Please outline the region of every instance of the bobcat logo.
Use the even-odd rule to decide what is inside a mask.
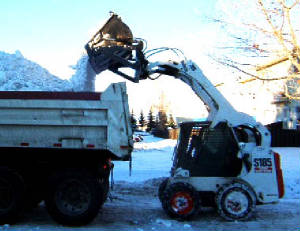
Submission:
[[[272,162],[271,158],[254,158],[253,162],[255,173],[272,173]]]

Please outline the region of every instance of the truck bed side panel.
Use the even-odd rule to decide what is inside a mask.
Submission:
[[[129,125],[128,104],[126,91],[126,87],[124,83],[112,84],[104,93],[62,92],[0,92],[0,147],[56,148],[87,149],[106,150],[110,151],[116,158],[127,159],[131,152],[130,146],[132,141],[132,132]]]

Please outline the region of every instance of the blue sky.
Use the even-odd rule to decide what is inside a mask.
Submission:
[[[180,39],[181,34],[188,34],[195,30],[199,31],[205,27],[205,21],[202,16],[209,13],[213,10],[215,0],[208,1],[200,0],[187,0],[183,1],[173,0],[153,0],[147,1],[127,0],[123,1],[113,0],[106,1],[92,0],[1,0],[0,4],[1,13],[0,18],[1,25],[0,50],[8,52],[13,52],[20,49],[24,56],[39,63],[44,66],[49,66],[52,72],[56,62],[59,67],[63,69],[63,65],[74,64],[76,61],[85,44],[91,36],[109,16],[109,11],[113,11],[121,16],[125,23],[129,25],[135,36],[144,38],[148,41],[149,45],[156,44],[159,46],[166,46],[171,39]]]

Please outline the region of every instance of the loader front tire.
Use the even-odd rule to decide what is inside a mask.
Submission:
[[[158,192],[158,196],[161,203],[162,202],[164,193],[165,190],[169,179],[167,178],[165,178],[161,183],[159,186]]]
[[[236,182],[228,184],[220,188],[216,195],[216,202],[217,208],[219,215],[225,219],[225,220],[232,221],[247,220],[251,217],[256,206],[256,198],[255,194],[251,188],[247,185],[243,183]]]
[[[79,226],[88,224],[96,217],[105,197],[104,194],[104,190],[101,183],[100,185],[97,178],[87,171],[78,169],[76,170],[67,170],[58,172],[51,177],[50,178],[48,186],[48,192],[45,200],[47,209],[51,217],[57,222],[64,225],[75,226]]]
[[[198,194],[194,187],[189,184],[181,182],[177,182],[170,185],[165,189],[164,194],[162,198],[162,204],[163,208],[168,215],[173,218],[181,220],[186,220],[191,218],[195,216],[199,212],[200,204],[200,199]]]

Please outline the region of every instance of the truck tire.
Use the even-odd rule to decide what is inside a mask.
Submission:
[[[165,178],[161,183],[159,186],[158,191],[158,196],[161,203],[163,199],[164,192],[166,188],[169,178]]]
[[[110,185],[109,184],[109,177],[103,177],[105,178],[101,178],[99,181],[99,184],[101,184],[101,186],[103,189],[103,203],[107,200],[109,192]]]
[[[227,184],[220,188],[216,195],[216,200],[217,210],[220,216],[229,221],[247,220],[251,217],[256,206],[256,198],[255,194],[251,188],[245,184],[237,182],[233,182],[235,183]]]
[[[73,170],[66,170],[57,172],[49,179],[48,190],[45,201],[47,209],[51,217],[57,222],[64,225],[75,226],[81,226],[90,223],[97,215],[103,203],[104,195],[104,190],[101,183],[100,185],[97,177],[87,171],[75,169]]]
[[[10,224],[15,223],[24,209],[25,199],[25,187],[23,179],[17,172],[11,169],[5,167],[0,169],[0,224]]]
[[[165,211],[170,217],[181,220],[186,220],[191,218],[197,214],[199,210],[200,206],[200,200],[197,191],[190,184],[179,182],[170,185],[165,189],[164,194],[162,198],[162,206]]]

